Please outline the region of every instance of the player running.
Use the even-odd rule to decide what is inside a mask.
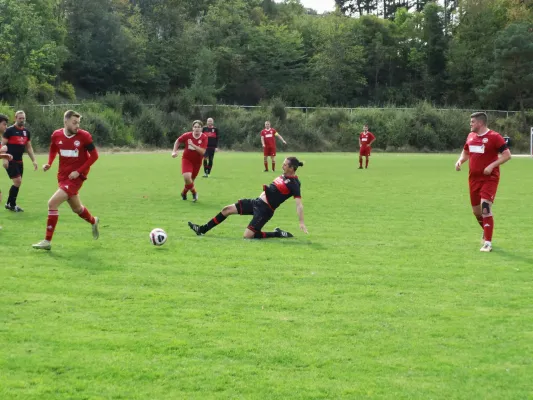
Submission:
[[[287,144],[283,138],[275,129],[271,128],[271,124],[270,121],[265,121],[265,129],[261,131],[261,141],[264,153],[264,165],[265,169],[264,172],[268,172],[268,158],[270,155],[272,166],[272,171],[275,171],[276,142],[276,137],[280,139],[284,144]]]
[[[511,154],[503,137],[498,133],[487,128],[487,115],[481,111],[471,114],[470,124],[471,132],[468,136],[462,152],[454,167],[460,172],[463,163],[469,160],[469,182],[470,196],[473,213],[483,230],[483,246],[479,251],[486,252],[492,251],[492,240],[494,225],[492,207],[496,194],[500,176],[499,166],[511,159]]]
[[[59,166],[57,175],[59,188],[52,196],[48,202],[48,215],[45,239],[32,246],[37,249],[51,250],[51,241],[59,218],[58,207],[67,200],[73,212],[92,225],[93,238],[98,240],[99,234],[98,226],[99,222],[98,217],[93,217],[87,208],[83,206],[78,193],[87,178],[90,168],[98,158],[98,153],[90,133],[79,128],[81,115],[75,111],[69,110],[64,113],[64,128],[54,131],[51,138],[48,163],[42,166],[45,172],[49,170],[57,154],[59,154]]]
[[[13,157],[12,161],[4,160],[3,165],[6,170],[9,177],[13,183],[10,189],[9,194],[5,208],[14,212],[21,212],[24,210],[17,205],[17,199],[22,180],[24,168],[23,167],[23,155],[26,150],[32,162],[35,172],[38,168],[31,142],[31,135],[29,130],[24,126],[26,118],[25,112],[21,110],[15,113],[15,124],[9,127],[2,135],[2,145],[7,145],[8,151]]]
[[[198,120],[195,120],[192,125],[193,131],[182,134],[175,142],[172,154],[173,159],[178,156],[178,150],[180,143],[184,143],[185,147],[182,158],[182,175],[184,179],[185,185],[181,195],[183,200],[187,200],[187,195],[188,191],[191,191],[194,203],[198,200],[198,194],[194,186],[194,181],[202,165],[202,160],[208,144],[208,139],[206,134],[202,132],[202,122]]]
[[[295,157],[290,157],[284,160],[282,167],[284,174],[275,179],[269,186],[263,185],[263,191],[257,199],[240,199],[237,203],[229,205],[223,208],[220,213],[204,225],[198,225],[188,222],[189,227],[198,235],[203,235],[221,223],[230,215],[236,214],[245,215],[253,215],[253,218],[244,232],[243,237],[247,239],[260,239],[277,237],[282,238],[294,237],[291,233],[275,228],[274,232],[262,232],[261,230],[264,226],[273,216],[276,209],[286,200],[291,197],[295,198],[297,212],[299,219],[300,228],[303,232],[308,233],[304,220],[303,207],[300,189],[301,184],[295,173],[298,168],[304,164]]]
[[[359,156],[359,169],[363,169],[362,165],[363,157],[364,156],[366,160],[365,163],[365,169],[367,169],[369,164],[369,158],[371,154],[371,145],[376,139],[373,133],[368,131],[368,124],[365,124],[363,128],[363,132],[360,133],[359,138],[360,153]]]
[[[207,147],[203,157],[204,174],[203,177],[207,178],[210,174],[212,169],[214,156],[218,146],[219,136],[220,138],[218,128],[214,126],[214,122],[213,118],[207,118],[207,125],[203,128],[202,132],[206,134],[208,139]]]

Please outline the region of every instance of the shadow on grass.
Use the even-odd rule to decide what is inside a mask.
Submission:
[[[529,257],[521,255],[515,252],[509,252],[503,249],[498,248],[494,251],[499,255],[501,255],[505,258],[510,259],[508,260],[519,261],[525,263],[529,265],[533,265],[533,257]]]

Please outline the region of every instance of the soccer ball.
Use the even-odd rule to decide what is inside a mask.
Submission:
[[[163,229],[159,228],[154,228],[150,233],[150,240],[153,245],[158,246],[162,246],[167,240],[167,234]]]

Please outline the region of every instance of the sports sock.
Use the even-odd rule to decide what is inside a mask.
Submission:
[[[185,184],[184,188],[182,192],[182,195],[184,195],[188,193],[188,191],[194,188],[194,183],[190,184]]]
[[[51,241],[58,221],[59,213],[58,215],[58,210],[48,210],[47,226],[45,238],[46,240]]]
[[[93,224],[95,223],[95,219],[94,218],[91,214],[87,208],[83,207],[82,211],[78,214],[80,217],[91,224]]]
[[[493,216],[488,216],[490,217],[483,217],[483,225],[484,237],[485,241],[492,241],[492,238],[494,226],[494,221]]]
[[[268,170],[268,163],[266,160],[264,163],[265,170],[269,171]]]
[[[362,168],[362,157],[359,157],[359,167]]]
[[[222,214],[223,213],[218,213],[215,217],[210,220],[206,225],[202,226],[202,230],[205,232],[206,232],[212,229],[216,226],[224,221],[227,217]]]
[[[367,157],[366,156],[365,168],[368,168],[369,162],[369,158]]]
[[[203,160],[204,173],[207,174],[208,174],[209,169],[208,168],[208,163],[206,159]]]
[[[13,207],[16,206],[16,202],[19,191],[19,187],[12,185],[10,189],[8,198],[7,203]]]
[[[263,239],[268,238],[281,237],[280,233],[278,232],[255,232],[254,237],[256,239]]]
[[[275,161],[272,161],[272,171],[275,171],[275,165],[276,165]]]

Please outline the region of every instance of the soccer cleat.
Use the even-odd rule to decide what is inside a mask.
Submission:
[[[204,173],[203,177],[206,178],[208,178],[208,173]]]
[[[34,249],[51,250],[51,242],[47,240],[41,240],[41,241],[37,243],[32,245],[32,246]]]
[[[16,205],[12,207],[11,210],[11,211],[18,212],[24,212],[24,210],[17,205]]]
[[[13,207],[8,203],[5,204],[5,209],[10,210],[8,211],[13,211]]]
[[[491,252],[492,250],[492,246],[490,242],[486,241],[485,242],[483,246],[480,250],[482,252]]]
[[[192,197],[192,201],[195,202],[199,201],[198,200],[198,193],[193,193]]]
[[[262,172],[268,172],[270,170],[266,169]]]
[[[359,167],[358,169],[363,169],[363,167]]]
[[[187,200],[187,194],[181,193],[182,200]]]
[[[191,222],[188,222],[188,226],[199,236],[203,235],[205,233],[202,231],[202,227],[198,225]]]
[[[94,218],[96,223],[92,224],[92,231],[93,237],[96,241],[99,237],[99,218],[95,216]]]
[[[280,236],[278,237],[286,238],[290,238],[295,236],[293,235],[289,232],[281,230],[279,227],[276,227],[275,230]]]

